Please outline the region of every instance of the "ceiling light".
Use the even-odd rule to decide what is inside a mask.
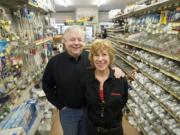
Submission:
[[[64,1],[64,6],[67,7],[68,7],[67,1],[66,0],[62,0]]]
[[[98,0],[97,5],[98,7],[102,5],[102,0]]]
[[[70,0],[64,0],[65,2],[68,6],[71,5],[72,5],[72,1]]]
[[[68,7],[68,5],[66,1],[67,0],[55,0],[55,4],[60,5],[66,7]]]
[[[63,2],[63,6],[68,7],[68,5],[66,1],[67,0],[62,0]]]

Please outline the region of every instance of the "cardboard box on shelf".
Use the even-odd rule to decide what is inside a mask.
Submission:
[[[62,37],[64,36],[60,35],[55,35],[57,36],[53,37],[53,42],[54,44],[61,43],[62,43]]]

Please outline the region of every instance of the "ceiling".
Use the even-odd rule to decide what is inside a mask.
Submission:
[[[138,0],[54,0],[55,2],[55,9],[58,13],[59,10],[60,12],[65,11],[75,11],[77,7],[78,8],[93,7],[97,7],[97,4],[100,4],[99,9],[99,11],[108,11],[112,9],[124,9],[126,5],[133,3],[136,3],[134,2]],[[65,7],[66,6],[68,7]]]

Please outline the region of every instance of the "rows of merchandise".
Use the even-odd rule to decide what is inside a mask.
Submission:
[[[130,112],[129,115],[129,122],[139,129],[144,135],[180,135],[180,105],[179,107],[180,99],[180,2],[177,0],[142,0],[133,5],[127,6],[124,10],[124,12],[120,11],[116,14],[111,13],[111,18],[114,23],[113,27],[108,29],[108,39],[111,40],[117,52],[116,57],[117,57],[116,64],[122,68],[129,78],[132,89],[129,92],[128,108]]]
[[[44,94],[40,88],[39,84],[44,68],[47,63],[48,59],[53,55],[52,48],[52,44],[53,38],[56,34],[56,30],[52,27],[49,13],[54,11],[54,4],[52,0],[43,0],[39,1],[35,0],[1,0],[0,3],[0,134],[24,134],[24,132],[29,135],[36,133],[38,134],[42,134],[51,130],[53,111],[53,107],[49,105],[47,101],[44,97]]]

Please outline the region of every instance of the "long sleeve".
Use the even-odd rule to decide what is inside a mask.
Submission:
[[[54,80],[53,71],[53,61],[50,60],[47,65],[43,75],[42,82],[42,86],[47,98],[50,103],[51,103],[59,109],[61,109],[64,105],[58,101],[61,99],[58,99],[56,87],[56,84]]]
[[[128,96],[128,83],[126,78],[123,78],[123,80],[125,92],[123,96],[123,106],[125,106],[126,102],[127,104]]]

